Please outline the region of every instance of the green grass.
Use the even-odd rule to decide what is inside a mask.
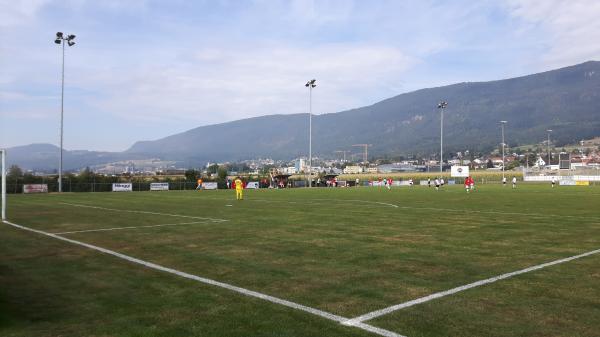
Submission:
[[[69,231],[188,222],[194,219],[76,207],[64,203],[225,219],[226,222],[65,234],[64,236],[186,272],[300,303],[348,318],[475,281],[600,248],[600,189],[596,187],[558,187],[521,184],[517,190],[486,184],[470,195],[457,185],[438,192],[426,187],[321,189],[270,190],[246,191],[246,200],[236,201],[233,191],[191,191],[25,195],[9,195],[9,221],[52,233]],[[3,225],[0,229],[0,336],[372,336],[376,335],[302,312],[154,270],[68,243]],[[366,323],[409,336],[597,336],[600,326],[600,254],[476,288],[382,316]]]

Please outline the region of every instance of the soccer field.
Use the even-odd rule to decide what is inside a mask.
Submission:
[[[515,190],[497,185],[482,185],[469,195],[459,186],[449,186],[438,192],[423,186],[394,188],[325,188],[278,190],[246,190],[244,201],[236,201],[234,191],[191,191],[9,195],[8,222],[0,227],[0,336],[8,336],[496,336],[598,336],[600,329],[600,187],[556,187],[522,184]]]

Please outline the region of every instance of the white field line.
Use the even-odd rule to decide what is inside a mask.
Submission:
[[[210,279],[191,274],[139,259],[107,249],[50,233],[16,224],[9,221],[3,220],[2,222],[13,227],[43,235],[101,252],[152,269],[172,274],[206,284],[230,290],[246,296],[258,298],[266,301],[302,311],[327,319],[340,323],[349,322],[348,318],[340,316],[324,311],[279,298],[254,291]],[[364,323],[358,322],[352,326],[386,337],[407,337],[391,331],[372,326]]]
[[[77,204],[71,203],[61,202],[61,204],[77,207],[79,207],[95,209],[111,211],[120,212],[134,213],[145,214],[158,215],[165,216],[186,218],[195,219],[215,221],[216,222],[227,221],[229,220],[223,219],[205,217],[191,216],[175,214],[163,213],[147,211],[135,210],[118,209],[101,207],[82,204]]]
[[[408,209],[428,211],[447,212],[472,213],[502,215],[508,215],[525,216],[547,218],[549,217],[554,218],[567,218],[587,220],[599,220],[599,218],[594,216],[564,215],[535,213],[509,212],[497,211],[490,210],[490,211],[466,209],[453,209],[429,207],[401,206],[397,204],[373,201],[356,199],[313,199],[315,198],[309,200],[317,201],[340,202],[350,202],[368,204],[374,204],[403,209]],[[309,201],[270,200],[268,199],[245,199],[245,201],[267,202],[274,203],[303,204],[322,204]],[[229,201],[233,199],[225,198],[202,198],[206,200],[216,200]]]
[[[532,213],[511,212],[493,211],[486,211],[466,209],[451,209],[443,208],[425,207],[399,206],[399,208],[406,209],[424,210],[433,211],[451,212],[468,213],[494,214],[503,215],[513,215],[526,216],[548,218],[548,217],[559,218],[569,218],[578,219],[595,220],[599,221],[598,217],[587,216],[567,215],[548,214]]]
[[[370,320],[374,318],[382,316],[398,310],[406,308],[460,292],[473,288],[488,284],[522,274],[559,264],[564,263],[592,255],[600,253],[600,249],[591,251],[570,257],[549,262],[534,266],[482,280],[426,296],[382,309],[367,313],[363,315],[355,317],[343,323],[343,324],[353,326],[359,323]]]
[[[174,223],[168,224],[147,225],[141,226],[132,226],[120,227],[106,228],[98,229],[82,230],[62,232],[51,233],[53,234],[60,235],[66,234],[83,233],[92,232],[107,231],[120,230],[131,229],[148,228],[168,226],[174,226],[194,224],[198,224],[217,223],[222,221],[197,221],[195,222]]]

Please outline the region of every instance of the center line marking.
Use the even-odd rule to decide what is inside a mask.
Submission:
[[[363,315],[355,317],[341,324],[353,326],[359,323],[373,319],[390,313],[402,309],[406,308],[460,292],[487,284],[492,283],[518,275],[530,272],[555,265],[571,261],[592,255],[600,253],[600,249],[599,249],[569,257],[537,265],[516,271],[489,278],[440,292],[392,306],[367,313]]]

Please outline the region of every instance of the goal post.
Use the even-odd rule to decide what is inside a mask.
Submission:
[[[0,149],[1,163],[1,198],[1,221],[6,220],[6,175],[7,171],[6,164],[6,150]]]

